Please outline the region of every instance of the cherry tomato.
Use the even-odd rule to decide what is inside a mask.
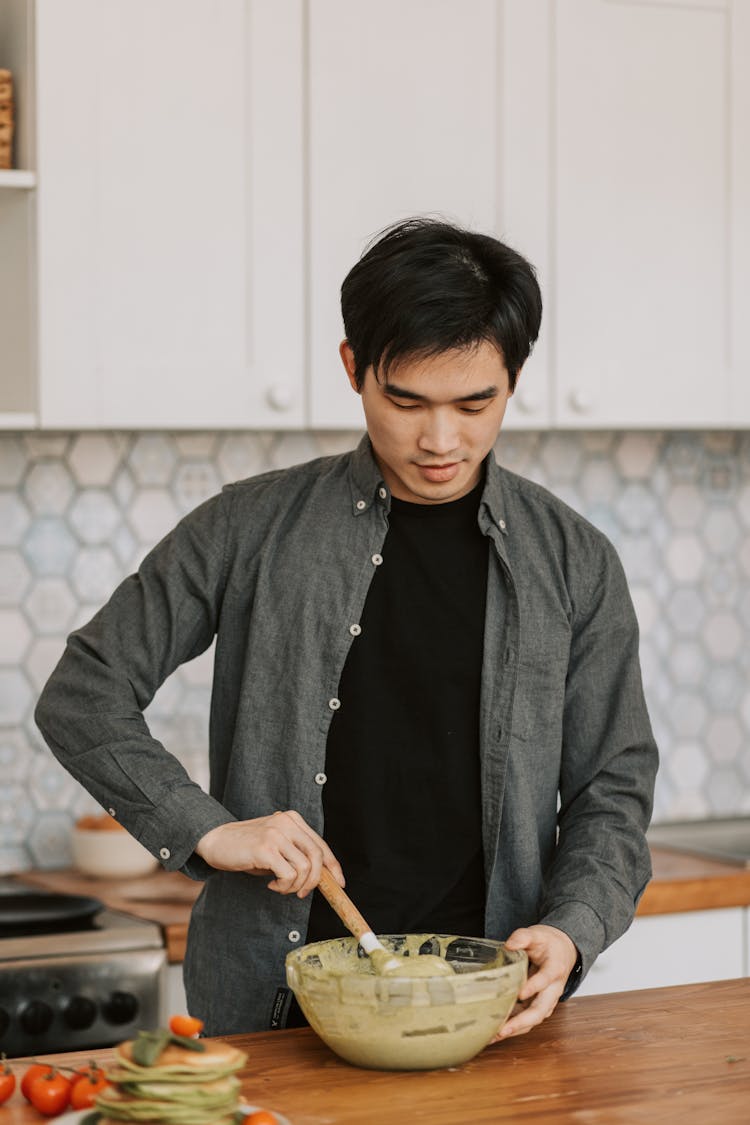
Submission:
[[[30,1090],[31,1084],[38,1076],[52,1073],[53,1067],[49,1065],[35,1063],[28,1068],[25,1072],[21,1082],[21,1091],[26,1100],[30,1102]]]
[[[2,1067],[0,1070],[0,1105],[7,1101],[15,1089],[16,1079],[3,1054],[2,1057]]]
[[[54,1068],[51,1073],[38,1075],[30,1084],[29,1099],[32,1105],[41,1113],[46,1116],[54,1116],[62,1112],[68,1104],[71,1090],[71,1081]]]
[[[80,1066],[75,1068],[72,1073],[71,1083],[75,1083],[78,1078],[96,1076],[103,1074],[103,1070],[93,1058],[84,1066]]]
[[[272,1112],[265,1110],[260,1110],[250,1114],[244,1118],[244,1125],[278,1125],[278,1118]]]
[[[203,1030],[204,1022],[198,1018],[187,1015],[173,1015],[169,1021],[169,1028],[174,1034],[186,1037],[196,1037]]]
[[[90,1108],[94,1105],[97,1095],[108,1086],[104,1071],[94,1066],[89,1073],[83,1074],[79,1073],[78,1077],[74,1078],[70,1091],[70,1106],[76,1110]]]

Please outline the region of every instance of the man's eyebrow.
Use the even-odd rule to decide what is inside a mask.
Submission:
[[[393,397],[422,402],[430,401],[428,396],[421,395],[387,381],[382,384],[383,393]],[[498,396],[499,391],[497,385],[491,385],[481,390],[457,397],[450,401],[455,403],[488,400]]]

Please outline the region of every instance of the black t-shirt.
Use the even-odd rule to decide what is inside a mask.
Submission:
[[[479,705],[489,544],[476,523],[482,484],[460,500],[438,505],[412,504],[393,498],[381,565],[375,571],[360,623],[363,632],[352,642],[339,685],[340,710],[333,717],[327,743],[324,835],[345,871],[348,892],[377,933],[438,932],[481,936],[484,926],[485,890],[482,847],[479,742]],[[319,892],[315,892],[307,937],[310,942],[347,933]]]

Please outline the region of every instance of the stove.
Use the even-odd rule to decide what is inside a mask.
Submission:
[[[0,1051],[11,1057],[112,1046],[142,1029],[158,1027],[162,997],[166,984],[166,953],[159,925],[104,908],[98,900],[69,895],[49,894],[24,886],[15,879],[0,879]]]

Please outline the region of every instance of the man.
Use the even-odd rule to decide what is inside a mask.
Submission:
[[[351,386],[362,398],[368,433],[356,451],[238,482],[188,515],[152,552],[88,625],[74,633],[40,700],[36,718],[52,749],[73,775],[165,865],[206,881],[192,914],[185,971],[189,1007],[213,1034],[265,1029],[299,1021],[284,983],[284,955],[298,944],[344,932],[315,887],[325,864],[378,932],[482,933],[528,951],[533,971],[502,1037],[526,1032],[551,1013],[562,994],[572,992],[599,952],[626,929],[651,872],[646,842],[657,757],[641,690],[636,622],[620,563],[605,537],[546,490],[498,467],[491,452],[524,362],[538,334],[542,302],[533,270],[522,257],[497,240],[437,222],[413,219],[387,230],[352,269],[341,288],[346,338],[339,349]],[[178,665],[205,650],[217,638],[210,724],[210,796],[148,732],[142,713],[160,684]]]

